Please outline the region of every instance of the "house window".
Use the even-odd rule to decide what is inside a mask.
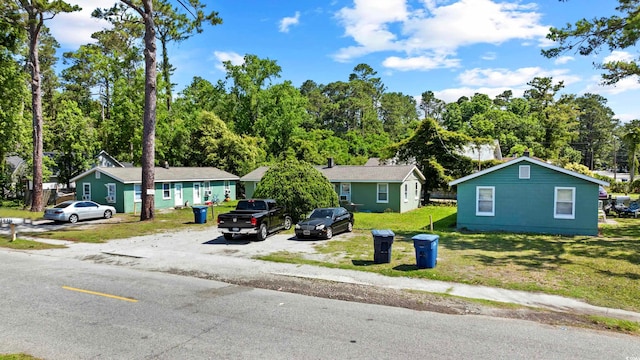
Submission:
[[[100,171],[95,171],[95,179],[100,179],[101,173],[100,175]]]
[[[115,203],[116,201],[116,184],[114,183],[107,183],[105,185],[107,189],[107,195],[106,199],[107,203]]]
[[[134,202],[140,202],[142,201],[141,194],[142,196],[141,184],[134,184]]]
[[[89,183],[83,183],[82,192],[82,200],[91,200],[91,184]]]
[[[377,203],[387,203],[389,202],[388,197],[388,184],[386,183],[381,183],[377,184]]]
[[[476,188],[476,216],[495,216],[495,187],[484,187],[480,186]]]
[[[171,197],[171,188],[170,183],[164,183],[162,184],[163,194],[163,199],[170,199]]]
[[[519,167],[519,179],[529,179],[530,177],[530,166],[528,165],[522,165],[520,166]]]
[[[419,184],[417,181],[415,184],[415,200],[419,200]]]
[[[408,202],[408,184],[405,183],[404,186],[404,202]]]
[[[555,187],[554,204],[554,218],[561,219],[575,219],[575,188],[571,187]]]
[[[345,201],[350,202],[351,200],[351,184],[349,183],[341,183],[340,186],[340,201]]]
[[[225,194],[228,193],[230,193],[231,188],[230,187],[230,181],[226,180],[224,182],[224,186]]]
[[[196,204],[200,204],[201,202],[201,187],[199,183],[194,183],[193,186],[193,203]]]

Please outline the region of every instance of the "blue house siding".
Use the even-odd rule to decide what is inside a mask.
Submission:
[[[569,235],[598,235],[598,183],[555,170],[549,167],[527,162],[518,162],[457,184],[458,201],[457,228],[475,231],[499,231],[525,233],[539,233]],[[554,216],[555,195],[557,186],[575,189],[574,219],[561,219]],[[494,188],[494,216],[476,215],[476,191],[479,186]],[[530,177],[526,179],[519,179],[519,168],[522,164],[530,167]]]

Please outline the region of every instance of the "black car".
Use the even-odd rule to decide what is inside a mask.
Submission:
[[[353,214],[342,207],[337,207],[333,208],[318,208],[314,210],[307,219],[296,224],[295,228],[296,238],[315,237],[320,237],[330,239],[334,234],[345,231],[352,232],[354,220]]]

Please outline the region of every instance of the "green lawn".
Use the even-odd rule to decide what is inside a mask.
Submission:
[[[640,219],[615,219],[619,224],[602,226],[602,237],[576,236],[572,237],[525,234],[493,233],[470,234],[457,232],[454,228],[456,208],[445,206],[429,206],[404,214],[375,214],[355,213],[356,229],[353,236],[323,242],[317,246],[317,251],[325,256],[324,260],[311,259],[304,254],[278,253],[260,257],[264,260],[310,264],[323,266],[374,272],[390,276],[404,276],[556,294],[581,299],[595,305],[640,311],[640,299],[637,295],[637,284],[640,276]],[[421,233],[439,234],[438,263],[434,269],[417,269],[412,237]],[[392,229],[396,235],[392,248],[391,264],[373,264],[374,248],[370,230],[372,229]],[[429,215],[433,219],[434,231],[430,231]]]

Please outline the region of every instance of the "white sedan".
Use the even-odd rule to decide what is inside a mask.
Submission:
[[[44,213],[44,219],[66,222],[75,223],[79,220],[102,218],[109,219],[117,212],[113,206],[103,205],[90,201],[65,201],[55,206],[55,207],[46,209]]]

